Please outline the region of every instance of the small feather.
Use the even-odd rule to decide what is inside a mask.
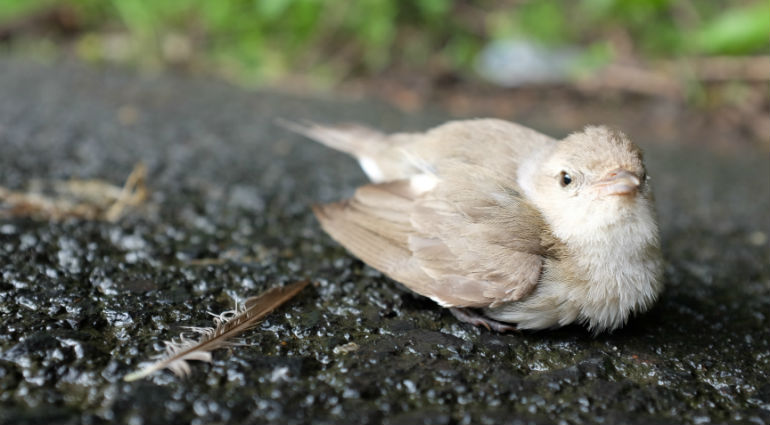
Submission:
[[[294,296],[307,285],[309,281],[301,281],[282,287],[272,288],[257,296],[248,298],[240,306],[236,305],[235,309],[214,316],[214,328],[204,328],[190,327],[189,329],[201,335],[200,340],[196,341],[189,339],[182,335],[175,341],[166,341],[166,352],[165,357],[139,371],[126,375],[123,381],[132,381],[144,378],[157,371],[167,368],[179,376],[188,376],[191,370],[188,361],[193,360],[211,362],[211,351],[219,348],[236,345],[231,340],[247,330],[255,326],[268,314]]]

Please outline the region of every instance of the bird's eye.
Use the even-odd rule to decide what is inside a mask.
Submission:
[[[562,171],[560,175],[560,183],[562,187],[566,187],[568,185],[572,182],[572,178],[567,172],[563,171]]]

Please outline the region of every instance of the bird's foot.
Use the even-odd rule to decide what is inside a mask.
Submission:
[[[502,333],[519,330],[513,325],[494,320],[487,317],[482,314],[476,312],[469,308],[448,308],[454,317],[463,322],[471,324],[475,326],[482,326],[489,330],[493,330]]]

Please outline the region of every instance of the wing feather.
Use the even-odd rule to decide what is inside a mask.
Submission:
[[[505,189],[506,183],[485,175],[460,181],[441,180],[433,190],[416,191],[407,179],[363,186],[348,201],[318,206],[314,210],[323,227],[332,237],[365,262],[420,294],[430,297],[444,306],[493,307],[504,302],[517,300],[532,291],[539,278],[542,261],[542,220],[536,210],[523,200],[513,188]]]

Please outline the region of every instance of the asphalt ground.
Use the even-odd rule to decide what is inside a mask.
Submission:
[[[40,423],[478,423],[753,423],[770,423],[770,227],[770,161],[763,150],[710,148],[703,138],[724,136],[670,124],[660,131],[655,120],[671,106],[652,102],[631,107],[618,100],[573,111],[570,121],[549,118],[549,111],[565,106],[545,103],[509,117],[559,137],[575,129],[575,125],[606,122],[619,126],[644,148],[657,199],[666,262],[664,295],[651,311],[633,319],[620,331],[595,337],[578,325],[552,331],[498,334],[463,324],[429,300],[410,293],[351,256],[322,232],[310,211],[310,204],[344,198],[366,179],[353,160],[284,131],[273,123],[277,117],[335,123],[355,121],[386,130],[424,129],[451,118],[438,107],[407,113],[370,98],[352,99],[243,90],[218,82],[172,76],[142,76],[120,70],[2,58],[0,62],[0,186],[25,194],[34,183],[96,178],[119,187],[138,162],[146,165],[148,198],[114,222],[88,218],[47,219],[1,206],[0,231],[0,423]],[[166,370],[132,384],[121,381],[188,326],[210,326],[210,314],[232,308],[232,298],[256,295],[267,288],[304,279],[315,283],[241,338],[246,345],[215,351],[212,364],[193,362],[191,376],[180,379]],[[618,123],[618,109],[627,111]]]

